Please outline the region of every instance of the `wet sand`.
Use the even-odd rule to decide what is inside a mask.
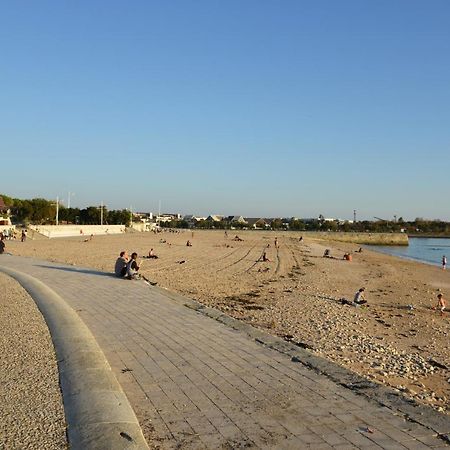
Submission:
[[[446,298],[450,298],[450,271],[377,253],[365,248],[362,253],[356,253],[360,245],[316,240],[309,237],[299,242],[300,233],[248,232],[228,231],[228,239],[222,231],[200,231],[175,233],[131,233],[123,235],[97,236],[87,243],[80,238],[51,239],[38,238],[24,242],[7,241],[7,251],[17,255],[32,256],[111,272],[120,250],[137,251],[139,256],[147,255],[151,247],[159,259],[142,259],[141,273],[159,285],[190,297],[206,305],[215,307],[234,317],[289,340],[373,380],[393,387],[420,402],[447,413],[450,391],[449,312],[442,317],[433,308],[439,288]],[[341,298],[352,300],[355,293],[362,286],[366,287],[367,308],[339,304]],[[322,258],[325,247],[331,249],[331,258]],[[352,255],[352,262],[341,259],[345,251]],[[265,249],[270,262],[259,261]],[[237,233],[244,241],[233,241]],[[192,247],[185,246],[188,239],[193,243]],[[276,236],[280,247],[275,247]]]

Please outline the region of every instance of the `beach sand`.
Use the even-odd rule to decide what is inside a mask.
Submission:
[[[228,231],[228,239],[222,231],[197,231],[128,234],[123,235],[97,236],[85,243],[80,237],[48,240],[44,238],[28,239],[25,243],[7,241],[7,251],[17,255],[31,256],[111,272],[120,250],[135,251],[142,257],[152,248],[159,259],[142,259],[141,273],[160,286],[180,293],[285,339],[309,348],[314,352],[377,382],[389,385],[420,402],[447,413],[450,396],[450,361],[449,338],[450,312],[441,317],[433,308],[440,288],[445,298],[450,298],[450,272],[439,268],[374,252],[366,248],[360,253],[356,252],[360,245],[316,240],[309,238],[299,241],[300,233],[252,232]],[[355,293],[363,285],[366,289],[367,308],[339,304],[341,298],[352,300]],[[270,262],[257,262],[265,249]],[[331,249],[332,258],[322,258],[325,247]],[[341,259],[345,251],[352,255],[352,262]],[[237,234],[244,240],[239,242],[232,239]],[[188,239],[193,243],[192,247],[185,246]],[[275,248],[275,236],[278,240],[279,248]]]
[[[67,444],[64,413],[59,383],[58,370],[50,334],[43,318],[34,302],[19,284],[4,274],[0,274],[0,328],[1,332],[0,347],[1,360],[0,373],[0,449],[67,449]]]

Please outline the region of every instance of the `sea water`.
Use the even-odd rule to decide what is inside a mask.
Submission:
[[[450,263],[450,238],[411,238],[409,240],[409,246],[368,246],[369,249],[392,255],[415,260],[426,263],[440,266],[442,263],[442,257],[445,255]]]

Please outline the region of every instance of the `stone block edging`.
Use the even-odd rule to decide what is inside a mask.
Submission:
[[[102,450],[149,449],[135,414],[127,398],[112,371],[104,355],[90,331],[77,314],[59,295],[43,283],[29,275],[0,265],[0,270],[18,281],[34,300],[45,319],[50,332],[55,349],[59,372],[65,415],[68,428],[67,433],[69,445],[72,450],[87,450],[91,449]]]

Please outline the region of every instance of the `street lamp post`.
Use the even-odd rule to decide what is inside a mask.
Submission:
[[[69,209],[70,207],[71,197],[75,195],[75,193],[69,191],[68,194],[68,199],[67,208]]]
[[[57,196],[56,201],[56,219],[55,221],[57,226],[59,223],[59,196]]]

